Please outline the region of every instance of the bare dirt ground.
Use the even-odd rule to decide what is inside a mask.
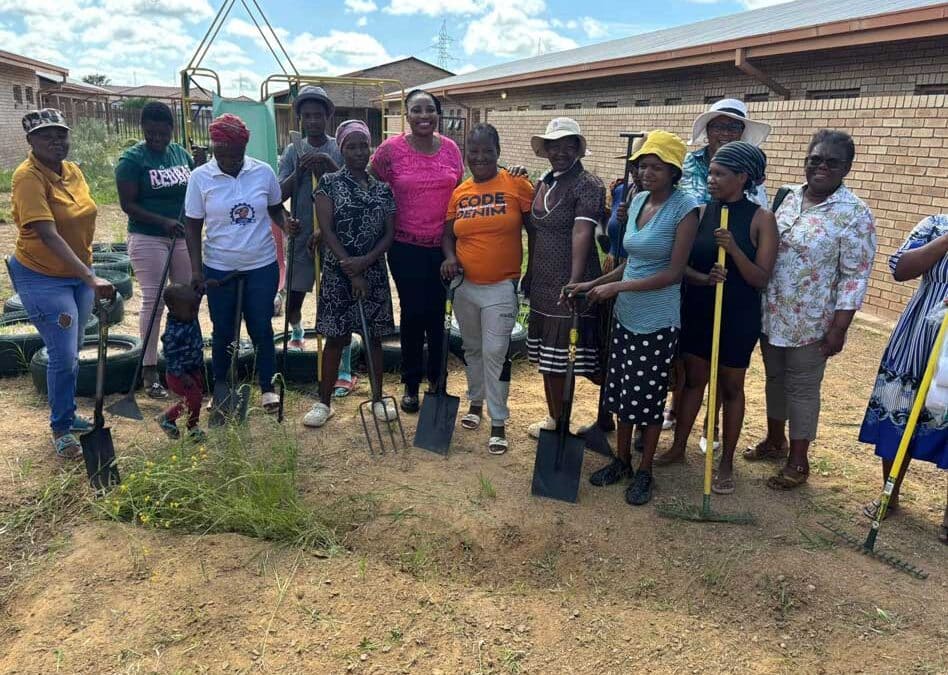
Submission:
[[[796,493],[774,493],[763,484],[776,467],[737,461],[738,489],[731,497],[715,497],[716,510],[753,512],[755,525],[697,524],[658,518],[652,505],[635,509],[624,505],[621,486],[597,490],[584,482],[577,506],[538,500],[529,495],[533,447],[525,428],[545,414],[540,377],[525,363],[516,364],[512,389],[511,452],[499,458],[486,454],[486,431],[457,430],[454,448],[447,460],[416,449],[374,460],[367,454],[355,411],[367,388],[340,404],[338,415],[320,432],[297,424],[311,400],[302,392],[289,399],[289,419],[300,446],[300,490],[315,505],[352,495],[372,495],[377,505],[373,518],[345,538],[345,549],[331,552],[302,551],[236,535],[195,536],[106,521],[81,508],[72,517],[45,513],[31,541],[12,546],[0,532],[0,672],[9,673],[628,673],[638,671],[688,673],[948,673],[948,550],[935,538],[945,499],[945,476],[928,465],[914,465],[905,483],[902,512],[884,524],[880,542],[931,573],[927,581],[915,580],[832,542],[817,521],[830,519],[863,536],[868,524],[858,511],[881,487],[878,462],[856,436],[888,329],[859,324],[827,372],[820,437],[812,451],[813,477]],[[42,490],[63,471],[49,449],[45,406],[26,377],[0,380],[0,515],[5,518],[42,500]],[[700,500],[702,460],[695,448],[687,466],[659,470],[656,500]],[[148,452],[165,441],[153,424],[110,419],[118,453]],[[748,404],[743,443],[755,442],[764,430],[763,367],[756,357],[748,377]],[[578,388],[576,419],[592,419],[597,392],[583,381]],[[136,291],[120,331],[134,335],[140,299]],[[120,230],[122,220],[114,207],[103,207],[103,230]],[[0,254],[12,250],[12,227],[0,226]],[[450,390],[463,395],[463,373],[455,362]],[[585,474],[603,465],[603,458],[587,454]],[[148,420],[161,406],[139,397]],[[254,413],[249,424],[264,430],[272,421]],[[385,388],[397,395],[397,379],[388,377]],[[4,277],[0,299],[11,292]],[[415,419],[404,415],[410,435]]]

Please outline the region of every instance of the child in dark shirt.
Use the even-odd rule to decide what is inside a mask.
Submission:
[[[205,438],[205,434],[198,426],[203,390],[204,345],[198,317],[201,297],[189,285],[173,284],[165,288],[163,296],[168,312],[165,330],[161,338],[166,365],[166,381],[168,388],[182,399],[156,418],[163,431],[173,440],[181,437],[176,422],[186,406],[189,415],[187,424],[190,438],[199,442]]]

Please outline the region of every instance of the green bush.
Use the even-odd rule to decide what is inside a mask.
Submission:
[[[109,136],[107,127],[104,121],[91,119],[82,119],[72,127],[71,152],[71,159],[80,165],[94,200],[99,204],[112,204],[118,201],[114,175],[114,169],[123,149],[123,141]]]
[[[0,193],[8,193],[11,191],[11,187],[13,172],[13,170],[4,170],[0,169]]]

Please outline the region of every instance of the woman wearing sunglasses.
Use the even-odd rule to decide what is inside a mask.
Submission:
[[[843,184],[856,154],[853,139],[843,131],[823,129],[813,134],[804,164],[807,183],[791,189],[775,213],[779,239],[776,264],[763,298],[761,350],[765,367],[768,433],[765,439],[743,453],[745,459],[786,458],[785,466],[767,482],[772,489],[793,489],[805,483],[809,477],[808,448],[816,436],[820,406],[820,389],[827,359],[839,353],[844,347],[847,330],[865,295],[876,247],[875,223],[868,206]],[[789,443],[784,429],[789,421]]]

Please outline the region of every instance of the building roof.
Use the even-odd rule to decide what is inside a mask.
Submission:
[[[548,77],[552,81],[608,76],[620,72],[638,72],[733,60],[735,49],[747,49],[745,56],[768,56],[809,50],[804,46],[822,38],[895,27],[902,29],[892,33],[894,39],[948,34],[948,4],[943,0],[797,0],[785,3],[568,50],[518,60],[427,83],[423,88],[442,93],[490,90],[498,86],[526,86],[542,83]],[[923,35],[913,34],[905,28],[926,21],[940,24],[938,28]],[[861,45],[877,40],[867,36]]]
[[[156,99],[181,99],[181,88],[174,86],[152,85],[138,85],[134,86],[124,85],[107,85],[106,88],[114,94],[120,95],[126,97],[136,97]],[[211,99],[210,95],[196,87],[192,87],[190,94],[190,98],[192,102],[209,102]]]
[[[10,52],[0,50],[0,62],[29,69],[35,72],[56,76],[63,80],[69,75],[69,69],[41,61]]]
[[[340,77],[360,77],[372,74],[373,71],[382,67],[390,66],[409,61],[414,61],[436,70],[440,70],[448,76],[454,76],[453,72],[439,66],[413,56],[410,56],[380,64],[344,74]]]

